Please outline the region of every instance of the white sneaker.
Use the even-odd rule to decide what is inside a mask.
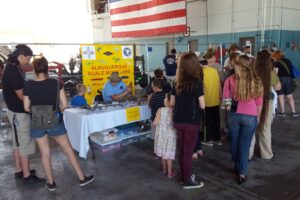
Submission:
[[[190,179],[183,184],[182,188],[185,189],[195,189],[200,188],[204,186],[204,183],[203,182],[199,182],[195,180],[196,177],[192,175]]]
[[[213,141],[213,144],[220,146],[223,145],[222,141],[220,140],[218,141]]]
[[[201,144],[206,145],[212,147],[214,145],[213,141],[202,141]]]

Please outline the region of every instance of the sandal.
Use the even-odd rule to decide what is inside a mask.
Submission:
[[[194,160],[198,159],[198,154],[197,153],[193,153],[192,158]]]
[[[167,175],[167,170],[166,169],[162,169],[164,170],[162,171],[164,175]]]
[[[175,170],[174,169],[170,175],[168,173],[168,178],[171,179],[177,175],[177,171]]]
[[[199,157],[203,157],[204,155],[204,154],[203,150],[199,150],[198,149],[197,154]]]

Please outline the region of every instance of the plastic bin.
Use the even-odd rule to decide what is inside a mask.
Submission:
[[[147,132],[143,132],[139,134],[139,140],[140,142],[144,141],[149,138],[151,137],[151,131],[145,131]]]
[[[111,150],[118,149],[121,147],[122,141],[122,140],[117,138],[117,139],[107,142],[102,142],[99,136],[97,138],[97,134],[95,134],[90,136],[91,142],[94,148],[101,151],[102,152],[106,152]]]
[[[140,135],[137,134],[133,135],[123,138],[122,142],[122,146],[123,146],[134,143],[139,141],[139,136]]]
[[[116,127],[118,136],[122,138],[128,136],[132,135],[137,134],[139,130],[139,126],[135,123],[130,123],[132,124],[128,124]]]

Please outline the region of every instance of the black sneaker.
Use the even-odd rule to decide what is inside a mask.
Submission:
[[[277,113],[278,116],[285,117],[286,116],[285,112],[281,112]]]
[[[42,178],[40,178],[35,175],[31,175],[25,178],[23,178],[23,182],[25,185],[40,184],[45,184],[46,180]]]
[[[196,177],[195,174],[192,174],[191,177],[193,179],[197,178]],[[184,183],[181,179],[179,182],[180,185],[183,185]]]
[[[15,179],[22,179],[23,177],[23,171],[19,172],[16,172],[15,175]],[[36,173],[36,171],[37,170],[34,169],[30,170],[30,174],[33,175],[37,174]]]
[[[87,185],[92,182],[94,181],[94,179],[93,175],[89,176],[85,176],[84,180],[80,180],[79,182],[79,186],[82,186],[80,187]]]
[[[51,190],[51,192],[56,190],[56,185],[54,181],[53,184],[46,183],[46,187],[47,187],[50,192]]]
[[[193,189],[200,188],[204,186],[204,183],[202,182],[197,182],[195,179],[195,177],[191,176],[191,178],[182,185],[183,189]]]
[[[298,117],[300,115],[298,113],[294,112],[292,113],[292,117]]]
[[[247,178],[246,180],[246,177],[243,177],[239,176],[238,179],[238,184],[241,185],[246,182]]]

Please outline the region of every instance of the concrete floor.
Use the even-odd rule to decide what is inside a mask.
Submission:
[[[0,133],[0,200],[11,199],[15,200],[24,199],[36,199],[40,200],[47,199],[79,200],[87,199],[124,200],[170,200],[216,200],[220,199],[241,200],[293,200],[300,199],[300,131],[300,118],[276,117],[273,126],[273,149],[276,155],[271,161],[262,160],[256,155],[249,165],[248,179],[245,185],[239,186],[236,182],[236,177],[232,173],[232,164],[228,142],[219,147],[204,147],[205,157],[193,162],[193,172],[205,182],[205,186],[201,189],[189,190],[182,190],[176,178],[169,181],[160,171],[160,160],[155,160],[152,154],[152,144],[150,140],[140,143],[131,144],[120,149],[104,153],[96,152],[96,160],[92,160],[90,153],[87,160],[79,159],[86,174],[94,174],[96,181],[84,188],[79,187],[77,178],[60,148],[53,144],[52,155],[53,169],[57,187],[56,192],[50,192],[44,187],[26,187],[14,179],[14,171],[11,147],[11,134],[4,132]],[[32,156],[31,163],[32,168],[36,169],[39,176],[44,177],[38,152]],[[300,91],[295,97],[298,110],[300,112]]]

